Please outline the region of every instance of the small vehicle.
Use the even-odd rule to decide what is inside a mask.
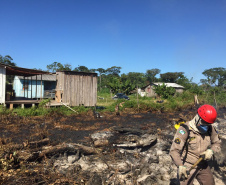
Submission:
[[[112,99],[116,99],[114,100],[119,99],[123,99],[130,100],[130,98],[124,94],[122,93],[118,93],[115,95],[114,96]]]

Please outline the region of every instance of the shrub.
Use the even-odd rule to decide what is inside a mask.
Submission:
[[[128,100],[130,101],[125,101],[124,107],[127,108],[132,108],[137,107],[137,102],[134,100]]]
[[[155,86],[154,89],[156,94],[161,97],[165,99],[169,98],[169,97],[174,95],[176,91],[173,87],[167,87],[164,83],[161,85]]]
[[[8,109],[3,105],[0,105],[0,114],[5,114],[3,115],[7,114],[6,115],[10,113],[12,111]]]
[[[39,103],[38,107],[43,107],[48,103],[49,103],[51,99],[44,99]]]
[[[188,91],[194,94],[201,95],[204,93],[204,89],[203,91],[202,87],[198,86],[197,84],[193,84],[190,88],[189,90],[188,88]]]
[[[38,114],[38,112],[37,112],[35,107],[30,107],[32,108],[17,108],[13,109],[13,111],[12,112],[17,114],[19,116],[25,116],[23,117],[32,116],[37,116]]]

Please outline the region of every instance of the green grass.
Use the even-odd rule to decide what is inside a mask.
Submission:
[[[98,99],[97,101],[97,105],[100,106],[104,106],[106,107],[105,111],[108,111],[113,112],[116,105],[122,102],[126,102],[123,104],[123,108],[119,108],[122,110],[126,109],[124,108],[129,108],[134,110],[132,111],[138,111],[138,107],[139,107],[139,111],[145,111],[150,110],[154,111],[163,110],[166,112],[181,110],[194,105],[194,93],[187,91],[183,92],[185,93],[178,93],[173,96],[169,97],[168,99],[156,99],[153,97],[142,97],[134,95],[129,95],[130,100],[112,100],[110,94],[108,93],[102,94],[98,94],[98,96],[106,98],[104,99]],[[205,92],[198,96],[199,103],[202,104],[210,104],[216,107],[215,102],[216,98],[216,102],[218,106],[226,106],[226,92],[221,90],[222,91],[215,92],[215,97],[214,99],[214,93],[209,92]],[[158,101],[156,100],[163,100],[163,103],[158,103]]]
[[[130,110],[134,112],[149,111],[157,111],[162,110],[166,112],[169,112],[183,109],[188,107],[194,105],[194,94],[188,91],[184,91],[186,92],[179,94],[175,94],[174,96],[167,99],[156,99],[153,97],[142,97],[138,96],[138,97],[134,94],[129,96],[130,100],[118,99],[120,100],[113,100],[112,98],[113,94],[108,93],[104,92],[102,93],[98,93],[97,104],[98,108],[98,112],[115,112],[115,107],[121,103],[123,106],[119,106],[119,111],[124,111],[125,109]],[[94,110],[94,107],[87,107],[81,106],[68,108],[64,106],[58,107],[45,108],[44,105],[50,100],[43,100],[43,102],[36,107],[28,108],[15,108],[11,110],[7,108],[0,104],[0,115],[7,115],[11,114],[21,116],[39,116],[56,114],[66,115],[70,115],[78,113],[84,113],[90,110]],[[216,89],[214,94],[214,91],[207,91],[198,96],[199,104],[209,104],[215,106],[221,106],[226,107],[226,92],[223,90]],[[158,100],[163,100],[163,103],[158,103]],[[70,110],[73,109],[74,111]]]

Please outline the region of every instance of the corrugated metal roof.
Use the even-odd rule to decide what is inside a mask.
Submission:
[[[167,87],[181,88],[185,88],[184,87],[178,84],[174,83],[164,83]],[[156,85],[162,85],[164,84],[161,82],[157,82],[152,84]]]
[[[6,68],[6,75],[14,75],[27,76],[31,76],[43,74],[49,74],[51,73],[39,70],[31,69],[23,68],[15,66],[7,65],[3,63],[0,63],[0,66]]]
[[[63,73],[67,75],[84,75],[93,76],[97,76],[97,73],[91,72],[84,72],[70,71],[57,71],[56,74],[59,73]]]
[[[44,75],[37,75],[37,80],[41,80],[42,78],[42,81],[56,81],[56,74],[48,74],[50,75],[46,74],[42,74]],[[36,80],[36,76],[32,76],[32,80]],[[18,76],[19,79],[24,79],[24,77],[22,76]],[[28,78],[31,79],[31,77]]]

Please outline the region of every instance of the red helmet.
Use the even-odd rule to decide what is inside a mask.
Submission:
[[[204,104],[206,105],[204,105],[197,109],[199,110],[197,111],[200,117],[206,122],[211,124],[215,122],[217,115],[217,113],[214,107],[210,105]]]

